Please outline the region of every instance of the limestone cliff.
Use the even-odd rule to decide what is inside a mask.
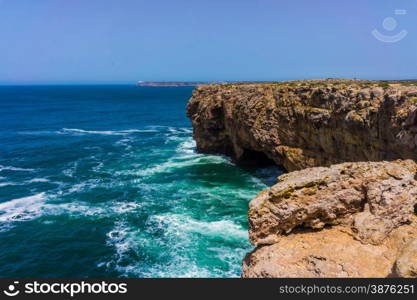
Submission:
[[[251,201],[249,210],[250,236],[251,242],[259,247],[248,255],[244,261],[243,277],[378,277],[397,276],[410,277],[417,276],[417,218],[414,213],[417,206],[417,183],[415,179],[417,166],[411,159],[406,161],[345,163],[328,167],[317,167],[293,172],[280,176],[278,183],[268,190],[262,192]]]
[[[280,176],[276,185],[261,193],[251,201],[249,209],[250,240],[257,248],[244,259],[242,277],[384,277],[388,276],[417,277],[417,166],[415,162],[417,158],[417,86],[415,82],[383,82],[348,80],[316,80],[273,83],[208,85],[197,87],[187,106],[187,113],[193,123],[193,133],[199,152],[227,154],[242,163],[260,164],[273,162],[292,172]]]
[[[242,162],[262,162],[268,157],[289,171],[316,166],[324,166],[349,161],[374,161],[417,158],[417,86],[412,83],[393,83],[351,80],[315,80],[311,81],[294,81],[278,83],[240,84],[209,85],[197,87],[187,106],[187,113],[192,121],[198,151],[206,153],[219,153],[229,155]]]

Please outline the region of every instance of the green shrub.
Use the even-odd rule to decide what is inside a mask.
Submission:
[[[409,99],[409,101],[416,105],[417,105],[417,97],[413,97]]]
[[[380,82],[378,84],[379,87],[385,88],[383,89],[389,88],[390,84],[388,82],[384,81]]]

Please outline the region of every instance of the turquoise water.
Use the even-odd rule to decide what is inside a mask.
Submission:
[[[190,121],[185,117],[185,106],[193,88],[188,87],[164,88],[125,86],[34,86],[30,87],[0,87],[0,277],[43,276],[48,277],[232,277],[240,275],[241,261],[247,251],[251,250],[247,234],[247,206],[250,199],[273,182],[280,171],[273,167],[261,169],[242,169],[223,156],[196,154]]]

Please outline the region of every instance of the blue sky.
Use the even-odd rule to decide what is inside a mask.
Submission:
[[[324,0],[239,0],[205,0],[146,1],[136,0],[0,0],[0,84],[53,83],[125,83],[141,80],[149,81],[224,80],[276,80],[333,77],[351,77],[376,79],[417,78],[417,0],[352,0],[346,1]],[[393,35],[407,29],[408,35],[397,43],[385,43],[376,39],[370,32],[376,28],[383,34]],[[386,17],[394,17],[398,26],[390,31],[384,28],[382,22]],[[407,15],[396,15],[394,9],[407,9]]]

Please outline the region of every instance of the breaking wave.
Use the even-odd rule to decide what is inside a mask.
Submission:
[[[105,130],[101,131],[93,130],[73,129],[69,128],[64,128],[59,131],[56,133],[65,134],[76,134],[81,135],[88,134],[109,135],[127,135],[133,133],[153,133],[158,131],[151,129],[132,129],[115,131],[109,130]]]
[[[274,181],[278,173],[276,168],[250,170],[237,167],[227,156],[198,154],[190,125],[184,114],[184,105],[192,90],[170,100],[172,90],[131,88],[127,93],[126,87],[82,88],[75,93],[72,86],[64,99],[52,99],[42,93],[40,100],[27,102],[39,113],[21,109],[24,97],[14,111],[26,123],[20,124],[12,118],[3,118],[6,130],[0,133],[6,136],[0,161],[0,274],[9,277],[27,276],[78,277],[236,277],[240,275],[242,258],[252,247],[248,240],[247,208],[249,200]],[[158,98],[154,92],[167,93]],[[21,93],[15,93],[14,98],[18,99]],[[150,97],[143,97],[144,93],[151,93]],[[7,105],[13,108],[14,100]],[[51,97],[59,94],[54,90]]]

